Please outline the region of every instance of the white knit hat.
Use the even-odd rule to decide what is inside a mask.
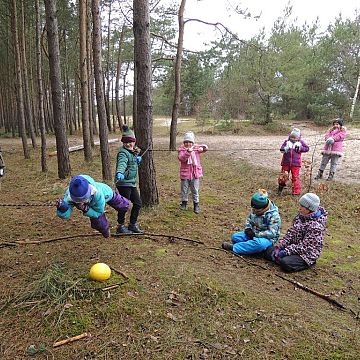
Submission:
[[[298,140],[301,136],[301,132],[300,129],[296,128],[293,128],[290,134],[290,136],[293,136],[297,138]]]
[[[313,212],[317,211],[320,205],[320,198],[314,193],[307,193],[303,195],[299,200],[300,205],[304,207]]]
[[[195,136],[193,132],[189,131],[187,132],[186,132],[184,136],[184,140],[182,141],[186,142],[184,141],[189,141],[193,143],[195,143]]]

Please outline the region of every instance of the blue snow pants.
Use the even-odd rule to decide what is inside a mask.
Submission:
[[[269,247],[273,245],[272,241],[266,238],[256,237],[249,239],[246,235],[244,231],[239,232],[235,233],[230,237],[233,243],[233,252],[237,254],[253,254],[258,253],[264,251]]]

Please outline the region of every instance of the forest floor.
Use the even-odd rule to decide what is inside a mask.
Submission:
[[[0,359],[7,359],[215,359],[357,359],[360,346],[360,239],[358,235],[360,212],[359,160],[360,148],[356,139],[345,143],[347,153],[342,162],[335,182],[310,182],[308,176],[303,179],[303,189],[317,192],[330,215],[323,253],[315,267],[297,274],[284,274],[277,266],[258,257],[238,257],[221,249],[221,243],[243,227],[251,195],[258,188],[266,188],[280,210],[283,235],[298,210],[298,199],[286,191],[282,197],[274,197],[280,160],[278,149],[286,135],[267,135],[256,127],[248,125],[241,135],[209,135],[192,126],[200,142],[208,143],[212,150],[202,156],[204,175],[201,185],[201,213],[197,216],[190,210],[179,210],[179,183],[176,153],[165,151],[154,152],[161,205],[141,210],[139,222],[147,234],[166,234],[171,238],[151,235],[103,238],[91,231],[88,221],[76,211],[68,222],[57,218],[52,206],[0,206],[1,297],[0,302]],[[62,196],[69,180],[61,181],[57,179],[56,157],[48,157],[49,171],[46,175],[40,172],[40,150],[31,150],[32,160],[23,160],[20,140],[0,139],[7,168],[6,176],[1,180],[0,204],[46,204]],[[86,173],[101,180],[101,163],[97,146],[92,164],[85,164],[82,152],[71,153],[72,174]],[[88,269],[97,261],[105,262],[114,269],[111,278],[102,284],[88,280]],[[342,310],[320,297],[301,289],[285,279],[296,281],[333,299],[346,307]],[[155,127],[154,149],[166,149],[166,128]],[[324,130],[302,127],[304,138],[312,145]],[[84,333],[90,335],[83,339],[54,348],[53,342]],[[303,171],[316,170],[320,156],[317,151],[306,156],[315,163]],[[107,214],[114,233],[116,227],[116,213],[109,207]],[[119,144],[110,146],[112,165]],[[350,129],[350,138],[358,138],[359,129]],[[79,137],[70,137],[70,144],[79,144]],[[114,284],[120,285],[108,291],[100,290]],[[185,123],[178,127],[181,133],[189,126]],[[202,242],[198,243],[176,238],[175,236]],[[129,279],[124,279],[116,270],[125,273]],[[49,151],[53,150],[53,141],[49,141]]]

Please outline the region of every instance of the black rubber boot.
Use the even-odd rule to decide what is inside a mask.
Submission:
[[[133,232],[131,231],[123,224],[119,224],[116,231],[116,234],[130,234]]]
[[[285,186],[286,185],[280,185],[279,183],[278,188],[276,195],[279,196],[280,196]]]
[[[330,172],[327,179],[325,180],[329,181],[332,181],[334,177],[334,172]]]
[[[225,250],[229,251],[233,251],[233,244],[228,242],[223,242],[222,244],[222,248]]]
[[[137,223],[133,224],[130,223],[128,227],[129,230],[134,233],[138,233],[140,234],[144,233],[144,231],[140,229],[140,228]]]
[[[186,210],[187,208],[187,201],[182,201],[180,205],[180,209],[182,210]]]
[[[316,175],[314,179],[317,180],[324,178],[323,177],[323,173],[324,171],[323,170],[319,170],[317,175]]]
[[[194,213],[199,214],[201,210],[200,209],[199,203],[195,203],[194,201]]]

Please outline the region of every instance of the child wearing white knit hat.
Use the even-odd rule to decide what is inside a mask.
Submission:
[[[191,190],[194,208],[194,213],[198,214],[200,212],[199,199],[200,178],[203,176],[202,166],[200,160],[200,155],[208,150],[208,146],[204,144],[195,144],[195,134],[191,131],[187,131],[184,136],[183,143],[178,150],[178,159],[180,162],[181,195],[181,201],[180,208],[183,210],[187,210],[189,188]]]
[[[267,249],[264,255],[266,259],[271,260],[280,265],[282,269],[288,272],[300,271],[308,268],[314,265],[321,254],[325,233],[328,214],[326,210],[320,206],[320,198],[314,193],[305,193],[299,200],[299,212],[294,219],[292,225],[288,230],[284,237],[280,240],[278,244]]]

